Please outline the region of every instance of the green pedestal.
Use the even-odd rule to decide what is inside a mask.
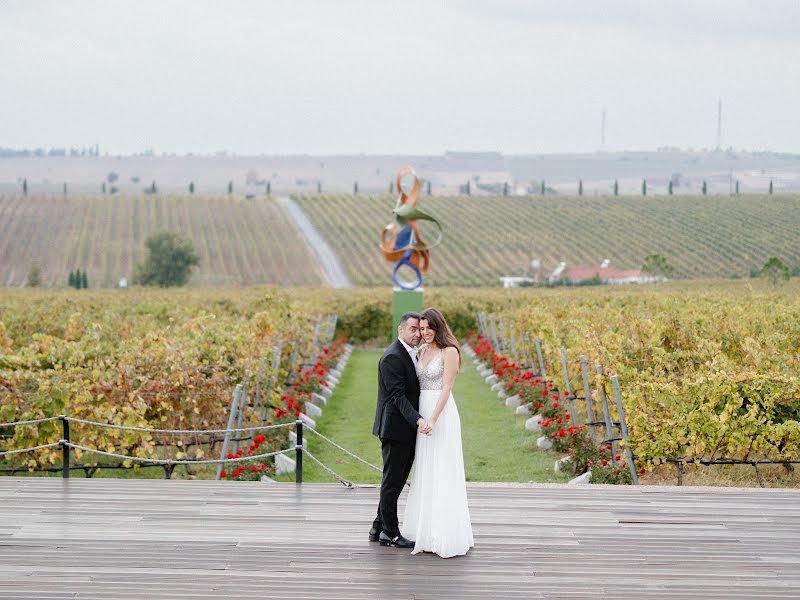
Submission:
[[[393,295],[393,323],[391,339],[396,338],[400,319],[404,313],[411,311],[418,312],[422,312],[423,308],[423,289],[409,291],[398,288],[394,288]]]

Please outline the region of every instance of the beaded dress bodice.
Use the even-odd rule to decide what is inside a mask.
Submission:
[[[422,366],[423,356],[418,360],[415,367],[420,385],[420,390],[441,390],[443,387],[443,381],[444,367],[442,359],[442,352],[440,349],[437,354],[427,365]]]

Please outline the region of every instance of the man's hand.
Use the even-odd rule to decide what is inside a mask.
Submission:
[[[420,432],[427,435],[431,435],[432,429],[422,417],[420,417],[417,422],[418,427]]]

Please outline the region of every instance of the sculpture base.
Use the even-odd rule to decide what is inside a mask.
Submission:
[[[390,339],[395,339],[397,336],[400,319],[404,313],[412,311],[415,312],[422,312],[423,308],[423,289],[419,288],[416,290],[403,290],[395,286],[393,290],[393,324]]]

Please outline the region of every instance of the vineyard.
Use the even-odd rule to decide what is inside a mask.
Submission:
[[[321,285],[322,276],[316,261],[283,209],[271,198],[244,199],[237,197],[190,195],[87,196],[82,197],[51,195],[32,196],[0,195],[0,286],[24,286],[33,263],[39,264],[43,286],[66,286],[69,272],[77,269],[88,272],[89,287],[115,287],[121,277],[131,278],[134,264],[143,258],[145,240],[149,234],[163,230],[177,231],[191,239],[201,261],[189,284],[195,286],[219,286],[226,287],[265,284],[286,285]]]
[[[745,461],[787,461],[787,474],[800,459],[800,307],[797,284],[779,291],[743,285],[721,287],[705,291],[660,293],[656,291],[589,293],[559,293],[526,297],[527,302],[498,309],[497,316],[503,320],[499,336],[509,339],[525,331],[541,338],[548,378],[561,390],[561,399],[539,379],[528,385],[509,346],[504,355],[491,352],[485,343],[473,343],[512,392],[523,395],[544,418],[542,429],[555,440],[555,447],[566,452],[575,447],[585,462],[590,457],[581,430],[574,414],[587,415],[584,401],[572,415],[563,396],[567,387],[559,351],[566,348],[572,390],[582,390],[580,355],[589,361],[595,410],[599,410],[601,393],[612,397],[611,374],[619,378],[632,448],[639,468],[653,469],[673,458],[692,463],[735,463]],[[601,455],[596,456],[591,479],[602,481]],[[605,365],[604,374],[595,373],[595,364]],[[607,454],[602,466],[612,464]]]
[[[660,252],[675,269],[675,278],[709,278],[748,277],[752,269],[759,269],[771,254],[793,267],[800,267],[800,197],[794,195],[766,196],[726,196],[581,197],[422,197],[420,206],[443,223],[446,240],[432,252],[432,270],[426,280],[427,286],[497,286],[501,275],[525,275],[533,258],[541,259],[545,276],[563,260],[573,265],[597,266],[607,258],[616,269],[639,269],[647,255]],[[294,197],[337,254],[352,281],[357,285],[386,285],[392,269],[378,250],[381,229],[390,222],[396,198],[389,196],[371,197],[347,195],[299,195]]]
[[[573,390],[580,390],[578,358],[584,354],[590,364],[603,363],[606,376],[592,375],[592,389],[608,384],[607,376],[618,375],[636,463],[650,473],[671,457],[692,460],[744,459],[795,460],[800,459],[800,281],[774,285],[764,281],[682,282],[648,286],[502,290],[446,289],[426,291],[425,305],[441,308],[462,341],[477,329],[476,311],[485,311],[503,319],[505,336],[527,332],[541,339],[548,377],[560,390],[565,388],[558,350],[566,348]],[[306,290],[252,288],[243,290],[182,290],[76,291],[7,290],[0,299],[0,422],[52,416],[68,411],[71,416],[104,422],[182,429],[205,429],[224,423],[233,386],[244,378],[246,370],[257,373],[278,342],[309,346],[316,315],[338,314],[337,334],[357,344],[380,347],[389,342],[391,318],[390,289]],[[287,344],[282,355],[279,384],[271,400],[270,420],[294,419],[299,397],[315,385],[317,366],[303,374],[292,375]],[[145,457],[164,451],[162,439],[143,439],[113,431],[94,438],[93,430],[77,428],[74,435],[88,444]],[[58,439],[58,423],[17,427],[11,438],[0,438],[0,451]],[[58,451],[47,450],[14,459],[14,466],[57,464]],[[297,388],[281,399],[281,390],[294,376]],[[551,406],[551,418],[560,412]]]
[[[10,293],[3,299],[0,326],[0,423],[54,418],[64,413],[73,418],[107,425],[151,429],[202,430],[225,428],[234,387],[243,383],[251,395],[239,422],[252,426],[293,421],[328,369],[327,358],[314,358],[325,338],[313,323],[321,315],[308,305],[264,292],[244,302],[223,294],[182,292],[177,303],[175,293],[134,291],[123,296],[106,291],[82,294]],[[204,459],[219,441],[197,434],[177,435],[98,427],[80,422],[73,425],[72,441],[83,446],[136,458]],[[52,443],[61,437],[61,423],[52,421],[0,429],[0,452]],[[48,448],[4,458],[4,467],[13,469],[46,468],[60,462],[60,450]],[[286,447],[287,430],[281,430],[280,435],[250,436],[256,448],[266,443],[265,451]],[[96,456],[86,456],[76,449],[78,464],[97,465]],[[328,340],[325,355],[342,347]],[[291,390],[291,399],[281,392]]]

